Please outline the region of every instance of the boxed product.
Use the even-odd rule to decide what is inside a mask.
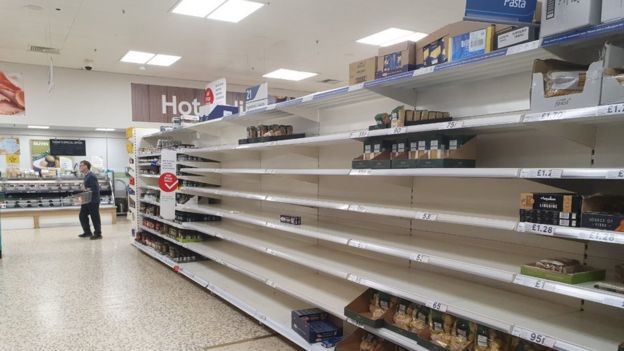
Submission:
[[[504,23],[515,22],[532,23],[536,18],[536,12],[539,12],[538,0],[466,0],[465,18],[477,21],[487,22]]]
[[[536,40],[539,38],[539,27],[535,26],[529,26],[517,27],[508,27],[504,29],[497,31],[495,37],[495,48],[496,50],[513,46]]]
[[[334,317],[319,309],[306,309],[304,310],[296,310],[291,312],[291,321],[292,329],[300,335],[307,341],[311,343],[320,342],[327,339],[334,338],[342,336],[342,327],[338,327],[337,325],[341,325],[341,321]]]
[[[395,349],[393,344],[365,331],[362,329],[358,329],[336,345],[335,351],[394,351]]]
[[[417,45],[415,42],[407,41],[392,46],[384,47],[379,49],[379,56],[377,60],[377,67],[376,78],[381,78],[404,72],[415,70],[417,67]]]
[[[569,227],[578,227],[581,225],[580,216],[576,213],[542,210],[534,210],[520,209],[520,222],[525,222],[532,223],[553,225]]]
[[[387,328],[399,334],[418,341],[421,340],[429,340],[430,336],[430,331],[428,323],[429,319],[430,309],[427,307],[404,299],[400,299],[392,310],[385,317],[385,324]]]
[[[604,68],[602,80],[602,85],[601,104],[603,105],[614,104],[624,102],[624,48],[606,43],[604,51]]]
[[[450,55],[449,53],[450,61],[452,62],[470,58],[486,54],[494,50],[495,25],[490,25],[485,28],[461,34],[451,38]]]
[[[384,326],[384,318],[396,304],[397,300],[396,298],[385,293],[376,291],[372,289],[367,289],[366,291],[345,307],[345,316],[365,325],[375,328],[379,328]]]
[[[280,215],[280,222],[283,223],[295,225],[301,225],[301,218],[300,216]]]
[[[369,140],[364,143],[364,153],[352,161],[352,169],[387,169],[391,168],[391,159],[392,141],[388,141],[379,139],[374,140]]]
[[[481,22],[461,21],[443,27],[431,33],[426,37],[417,42],[419,53],[417,57],[417,65],[430,66],[447,62],[450,62],[452,41],[452,37],[487,28],[490,24]]]
[[[393,161],[392,168],[402,169],[407,168],[474,168],[477,148],[475,136],[457,135],[459,136],[448,136],[436,134],[430,135],[422,134],[409,139],[409,150],[407,160],[401,160]]]
[[[615,20],[620,19],[624,17],[624,2],[621,0],[602,0],[602,16],[601,18],[602,22],[606,22]]]
[[[570,193],[522,193],[520,197],[520,208],[527,210],[545,210],[562,212],[580,214],[582,208],[583,200],[581,195]]]
[[[429,322],[429,326],[431,333],[430,339],[432,343],[441,347],[448,349],[451,344],[454,329],[456,320],[454,316],[435,310],[431,310],[430,315]]]
[[[558,60],[535,60],[533,68],[533,74],[531,92],[531,112],[545,112],[596,106],[600,103],[603,69],[603,61],[593,62],[589,67]]]
[[[624,197],[620,196],[613,196],[596,195],[592,196],[587,196],[583,198],[581,221],[583,227],[597,229],[624,232]]]
[[[601,19],[602,1],[600,0],[580,1],[544,0],[542,6],[541,35],[544,37],[559,33],[565,32],[600,23]]]
[[[556,258],[554,259],[544,259],[533,263],[522,265],[521,270],[522,274],[539,278],[549,280],[570,284],[576,284],[594,281],[605,280],[606,271],[602,269],[595,269],[591,267],[582,265],[577,260],[562,258]]]
[[[352,85],[372,80],[374,80],[376,75],[378,57],[375,56],[370,58],[351,63],[349,66],[349,84]]]
[[[392,147],[391,160],[404,160],[408,158],[408,155],[409,145],[407,140],[397,140],[393,142]]]

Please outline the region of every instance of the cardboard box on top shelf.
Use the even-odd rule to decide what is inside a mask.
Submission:
[[[542,7],[541,32],[541,36],[545,37],[582,28],[588,26],[599,24],[601,20],[602,0],[563,1],[559,0],[544,0]]]
[[[416,60],[417,62],[417,47],[415,42],[408,41],[386,47],[379,48],[379,55],[377,61],[377,67],[376,78],[381,78],[408,71],[415,70],[417,67]]]
[[[518,1],[508,0],[466,0],[465,18],[478,21],[502,23],[525,23],[529,24],[540,20],[541,6],[537,0],[522,0]]]
[[[362,342],[366,335],[369,335],[369,333],[362,329],[357,329],[350,335],[336,345],[335,351],[360,351]],[[395,346],[391,343],[385,340],[381,339],[381,343],[378,348],[376,348],[372,351],[395,351]],[[375,336],[378,340],[380,338]]]
[[[374,80],[376,75],[378,56],[373,57],[351,63],[349,66],[349,84],[352,85],[362,83],[368,81]]]
[[[533,41],[538,40],[539,36],[539,26],[528,26],[518,27],[514,26],[512,27],[507,27],[503,29],[499,28],[496,32],[494,45],[494,49],[496,50],[505,48]]]
[[[602,22],[607,22],[616,20],[624,18],[624,1],[620,0],[602,0],[602,19],[601,17]]]
[[[600,105],[603,69],[603,61],[597,61],[588,66],[575,64],[563,61],[553,60],[534,60],[531,94],[531,112],[534,113],[565,110],[595,106]]]
[[[488,23],[467,21],[462,21],[447,25],[431,33],[426,37],[417,42],[418,52],[416,64],[419,66],[430,66],[443,63],[450,62],[450,50],[452,43],[452,37],[487,28],[492,24]]]
[[[489,53],[494,50],[495,29],[495,25],[490,25],[485,28],[457,35],[452,37],[449,56],[451,62],[471,58]]]
[[[604,60],[604,68],[602,80],[602,85],[601,104],[604,105],[619,103],[624,102],[624,48],[615,45],[607,44],[605,45]]]

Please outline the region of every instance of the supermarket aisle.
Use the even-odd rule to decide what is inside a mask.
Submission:
[[[231,351],[269,350],[284,351],[295,349],[274,335],[272,331],[259,325],[240,312],[130,246],[129,223],[122,219],[116,226],[103,226],[104,240],[94,241],[79,239],[80,227],[52,228],[37,230],[15,230],[3,232],[4,257],[0,262],[0,350],[198,350]]]

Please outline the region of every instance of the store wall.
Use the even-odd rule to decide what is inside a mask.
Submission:
[[[138,83],[204,89],[206,82],[140,76],[60,68],[54,68],[54,78],[55,88],[50,94],[48,90],[48,66],[40,66],[10,63],[0,61],[0,71],[23,73],[26,105],[26,116],[16,117],[0,116],[0,127],[15,124],[20,125],[37,124],[50,125],[58,127],[96,127],[125,128],[129,125],[151,127],[159,124],[152,123],[132,122],[131,89],[131,83]],[[229,83],[228,91],[242,92],[246,88]],[[295,92],[275,91],[275,94],[297,96],[303,94]]]
[[[5,137],[15,137],[19,138],[20,148],[20,169],[32,169],[32,162],[30,146],[30,140],[35,139],[65,138],[68,139],[81,139],[86,141],[86,157],[78,156],[72,157],[75,163],[83,159],[91,160],[93,156],[98,156],[103,159],[105,168],[119,172],[123,171],[128,164],[125,135],[121,133],[92,133],[68,131],[61,131],[45,130],[33,132],[32,130],[9,130],[5,129],[0,132],[0,138]],[[4,155],[0,155],[0,172],[4,173],[6,169],[6,163]]]

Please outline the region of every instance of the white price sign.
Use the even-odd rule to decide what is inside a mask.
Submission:
[[[624,112],[624,104],[616,104],[612,105],[602,107],[605,109],[600,113],[603,115],[612,115],[623,114]]]
[[[270,222],[266,222],[265,226],[272,229],[277,229],[279,226],[277,224]]]
[[[364,213],[368,212],[367,211],[366,207],[365,207],[361,205],[349,205],[348,208],[349,211]]]
[[[349,273],[346,278],[348,280],[355,283],[360,284],[361,284],[362,280],[362,278],[361,278],[356,275]]]
[[[364,85],[364,83],[360,83],[355,85],[349,86],[348,91],[351,92],[363,89]]]
[[[360,130],[362,131],[357,131],[353,132],[350,134],[350,138],[365,138],[369,136],[369,131],[367,130]]]
[[[621,170],[616,170],[608,171],[607,175],[607,179],[624,179],[624,169],[619,169]]]
[[[411,256],[411,260],[420,263],[428,263],[430,262],[430,258],[428,255],[420,254],[416,254]]]
[[[351,240],[348,242],[348,246],[349,246],[360,249],[364,249],[364,250],[368,248],[368,245],[365,243],[355,240]]]
[[[370,169],[354,169],[350,171],[350,175],[355,176],[367,176],[371,174],[372,170]]]
[[[405,134],[407,131],[407,127],[396,127],[392,129],[391,134],[394,135],[401,134]]]
[[[539,40],[535,40],[530,42],[513,46],[508,48],[506,54],[507,56],[524,52],[532,50],[539,48],[540,42]]]
[[[278,285],[274,282],[268,279],[264,283],[272,288],[276,288],[277,286]]]
[[[278,256],[278,252],[269,248],[265,248],[267,249],[265,250],[267,254],[274,256]]]
[[[521,338],[535,343],[541,345],[551,348],[554,348],[556,340],[552,338],[542,334],[526,329],[518,327],[513,327],[511,334]]]
[[[538,178],[544,179],[561,178],[563,174],[563,169],[523,169],[521,172],[521,178]]]
[[[543,224],[527,223],[525,228],[527,232],[544,235],[553,236],[556,234],[556,228],[555,226]]]
[[[464,121],[451,121],[447,123],[440,129],[457,129],[464,128]]]
[[[440,302],[435,301],[433,302],[427,303],[427,307],[442,312],[447,312],[448,308],[448,306]]]
[[[438,217],[438,215],[434,213],[424,212],[420,212],[418,213],[417,214],[417,219],[427,221],[437,221]]]
[[[591,232],[586,232],[582,233],[580,237],[585,240],[586,240],[609,243],[615,243],[616,241],[616,237],[614,233],[605,232],[593,231]]]
[[[414,77],[415,77],[427,74],[433,73],[435,69],[435,66],[431,66],[423,68],[414,71],[413,76]]]
[[[555,291],[555,286],[551,283],[544,280],[531,277],[520,274],[516,274],[513,279],[513,283],[516,284],[532,288],[551,291]]]

